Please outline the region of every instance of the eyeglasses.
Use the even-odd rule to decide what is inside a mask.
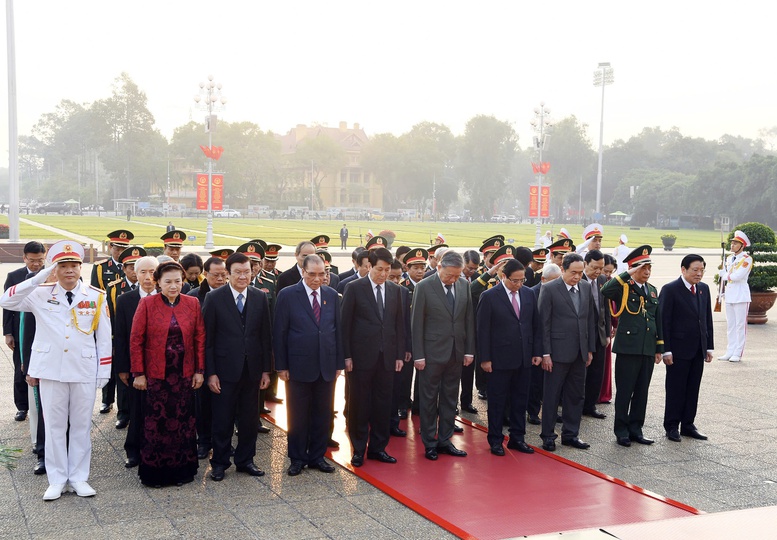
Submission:
[[[525,283],[527,280],[526,278],[518,279],[504,278],[506,279],[512,283],[512,284],[517,285]]]

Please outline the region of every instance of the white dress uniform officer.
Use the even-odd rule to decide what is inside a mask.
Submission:
[[[752,244],[744,231],[736,230],[731,242],[731,249],[732,253],[726,260],[720,275],[725,284],[724,296],[726,305],[727,331],[728,344],[726,353],[717,359],[733,362],[739,362],[743,354],[745,344],[748,307],[751,299],[748,283],[748,277],[753,266],[752,257],[743,250]]]
[[[69,239],[55,243],[49,250],[51,264],[32,278],[8,289],[0,298],[0,306],[6,309],[31,312],[35,315],[37,326],[29,363],[28,384],[40,386],[40,395],[46,417],[45,428],[45,461],[49,484],[43,498],[48,501],[58,499],[66,488],[83,497],[92,496],[96,493],[87,482],[90,470],[91,450],[90,430],[96,390],[104,386],[111,375],[111,324],[104,292],[79,281],[84,251],[80,244]],[[44,283],[51,274],[55,274],[56,282]],[[69,445],[67,434],[69,424]]]
[[[601,246],[603,234],[603,225],[596,223],[592,223],[585,228],[582,237],[584,241],[574,250],[583,257],[588,251],[597,250],[601,250]]]

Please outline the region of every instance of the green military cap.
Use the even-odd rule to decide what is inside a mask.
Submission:
[[[264,257],[265,251],[263,247],[259,243],[253,242],[248,242],[241,245],[237,248],[236,252],[245,254],[249,259],[256,261],[260,261]]]
[[[265,251],[266,253],[268,244],[264,240],[260,239],[253,239],[249,240],[249,243],[255,243],[260,245]]]
[[[131,231],[123,229],[118,229],[120,230],[113,231],[107,234],[108,240],[109,238],[111,244],[118,246],[129,246],[130,242],[134,239],[134,235]]]
[[[496,235],[485,240],[479,250],[482,253],[489,253],[497,250],[504,245],[504,235]]]
[[[144,248],[137,246],[132,246],[122,251],[118,258],[118,262],[122,264],[122,265],[133,264],[140,258],[145,256],[148,254]]]
[[[448,245],[444,243],[439,243],[441,244],[435,244],[427,248],[428,255],[431,256],[435,256],[436,251],[442,248],[446,248],[450,247]]]
[[[268,244],[265,250],[265,259],[270,260],[278,260],[279,252],[282,248],[282,246],[277,244]]]
[[[534,262],[539,263],[545,263],[548,253],[548,249],[544,248],[533,249],[532,253]]]
[[[563,238],[551,244],[548,248],[552,256],[553,255],[559,253],[565,254],[575,250],[575,246],[569,238]]]
[[[322,234],[315,237],[310,240],[313,243],[317,250],[324,249],[325,251],[328,247],[330,240],[330,235]]]
[[[382,247],[386,247],[388,243],[385,237],[378,235],[370,238],[366,244],[365,248],[369,250],[376,249]]]
[[[651,264],[652,262],[650,257],[652,252],[652,247],[649,245],[642,245],[633,250],[624,258],[624,262],[628,264],[629,267],[635,267],[644,264]]]
[[[426,264],[428,257],[428,253],[426,249],[422,248],[414,248],[405,254],[404,258],[404,262],[407,266],[414,264]]]
[[[219,249],[208,252],[214,257],[216,257],[226,261],[229,256],[235,252],[232,248],[225,248],[223,249]]]
[[[165,246],[176,247],[182,247],[185,240],[186,240],[187,236],[185,232],[180,230],[172,230],[164,234],[159,238],[164,241]]]

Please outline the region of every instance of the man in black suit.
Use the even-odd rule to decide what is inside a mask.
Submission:
[[[659,296],[665,348],[662,359],[666,365],[666,378],[665,383],[666,395],[664,425],[669,440],[680,443],[682,435],[705,441],[707,436],[698,431],[694,423],[697,410],[699,391],[705,362],[712,362],[714,347],[710,288],[702,282],[706,264],[701,256],[689,253],[681,262],[681,277],[663,287]]]
[[[302,263],[306,257],[316,252],[315,245],[309,241],[302,241],[296,245],[295,252],[296,264],[279,275],[277,280],[276,295],[276,299],[282,289],[289,286],[297,283],[302,279],[303,271]]]
[[[14,376],[13,389],[14,402],[17,409],[14,419],[19,422],[26,419],[29,408],[28,387],[22,367],[21,347],[17,346],[21,341],[19,333],[21,312],[3,309],[3,330],[7,347],[13,351]],[[32,241],[26,244],[23,249],[23,261],[25,266],[9,273],[4,286],[4,290],[25,280],[33,275],[41,269],[45,263],[46,249],[42,242]],[[26,313],[24,317],[35,319],[31,313]]]
[[[133,319],[140,300],[148,295],[156,294],[154,272],[159,263],[155,257],[148,256],[137,259],[134,263],[134,270],[137,277],[138,287],[118,297],[116,301],[115,317],[112,321],[114,354],[113,359],[113,370],[117,373],[118,383],[126,387],[127,401],[129,412],[127,431],[124,447],[126,456],[125,467],[130,468],[136,467],[139,463],[143,434],[143,415],[144,392],[137,389],[132,385],[134,379],[131,375],[130,340]]]
[[[356,269],[358,265],[357,262],[357,258],[358,254],[365,250],[360,246],[353,250],[352,255],[352,267],[348,270],[338,274],[338,276],[341,282],[346,279],[352,276],[356,273]]]
[[[208,387],[212,393],[213,437],[213,449],[211,478],[215,481],[223,481],[225,470],[231,466],[230,453],[233,428],[238,408],[240,412],[238,419],[238,441],[234,455],[236,470],[254,476],[264,476],[263,472],[252,462],[256,452],[257,428],[259,424],[259,391],[269,386],[269,373],[271,369],[271,326],[268,301],[265,293],[250,285],[251,277],[251,262],[244,253],[232,253],[225,262],[229,280],[228,285],[209,292],[202,307],[206,333],[205,359]]]
[[[354,274],[346,278],[341,280],[336,288],[338,293],[343,294],[347,285],[352,282],[367,275],[370,270],[369,255],[369,250],[365,249],[358,253],[356,257],[356,265]]]
[[[593,359],[586,372],[585,393],[583,408],[583,415],[603,420],[607,416],[595,408],[600,393],[604,371],[606,348],[609,343],[612,329],[611,316],[607,301],[601,293],[601,288],[607,280],[602,274],[604,266],[604,255],[598,249],[588,250],[584,257],[585,265],[583,279],[591,284],[596,316],[596,347],[593,353]]]
[[[590,446],[578,437],[584,397],[586,368],[591,363],[596,344],[596,318],[590,284],[582,279],[584,268],[583,258],[575,253],[568,253],[562,260],[562,277],[541,287],[539,298],[539,310],[542,323],[544,355],[541,365],[545,373],[543,392],[544,398],[542,410],[542,447],[547,451],[555,451],[555,428],[558,406],[563,390],[563,425],[561,439],[563,445],[587,450]]]
[[[292,462],[287,472],[291,476],[299,475],[305,465],[331,474],[335,468],[324,459],[333,415],[335,381],[344,367],[340,314],[340,298],[335,290],[322,285],[326,274],[323,260],[317,255],[311,254],[302,261],[303,281],[282,290],[277,299],[273,329],[273,349],[279,378],[286,382],[288,423],[288,454]]]
[[[477,329],[478,361],[483,370],[488,373],[488,440],[492,455],[504,456],[503,439],[503,421],[508,400],[510,407],[510,423],[508,448],[531,454],[535,451],[525,443],[526,410],[531,379],[531,366],[540,364],[542,357],[542,334],[536,296],[530,289],[522,287],[525,279],[524,265],[515,259],[509,259],[504,266],[501,286],[494,287],[481,294],[476,315]]]
[[[348,422],[348,434],[353,447],[352,464],[356,467],[362,466],[367,449],[366,457],[386,463],[397,463],[386,451],[389,435],[393,384],[395,373],[401,371],[405,357],[405,323],[399,286],[387,280],[394,259],[387,248],[378,248],[369,252],[369,260],[371,267],[366,279],[356,280],[348,287],[343,298],[342,319],[346,376],[349,380],[349,392],[347,398]]]

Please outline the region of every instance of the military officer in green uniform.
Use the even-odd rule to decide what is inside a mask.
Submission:
[[[209,254],[213,257],[219,258],[224,261],[232,254],[236,251],[230,248],[221,248],[223,249],[218,249],[210,251]]]
[[[614,431],[619,445],[629,447],[632,441],[647,445],[652,444],[654,440],[644,437],[642,428],[645,420],[649,386],[655,364],[661,363],[664,344],[657,289],[648,283],[651,272],[651,246],[643,245],[633,250],[623,261],[628,265],[628,270],[610,279],[602,288],[602,295],[614,301],[618,308],[612,315],[620,318],[612,351],[617,354],[615,368],[615,379],[616,387]]]
[[[271,318],[273,317],[274,311],[274,307],[277,296],[277,279],[281,272],[276,267],[277,262],[282,246],[278,244],[268,243],[265,248],[262,264],[262,278],[264,287],[272,292],[268,296]],[[278,378],[277,373],[274,368],[270,375],[270,386],[262,392],[262,407],[264,407],[264,402],[283,403],[283,399],[277,397]],[[261,245],[262,241],[257,241]]]
[[[137,286],[137,276],[134,270],[135,263],[138,259],[147,255],[145,249],[139,246],[131,246],[121,252],[118,258],[124,275],[107,284],[106,293],[106,300],[111,320],[115,320],[115,314],[117,298],[122,294],[134,290]],[[118,373],[113,372],[109,381],[102,389],[102,403],[113,403],[115,391],[117,407],[117,420],[115,424],[116,429],[123,429],[128,426],[130,415],[130,408],[128,388],[127,384],[118,380]]]
[[[562,238],[548,246],[549,262],[557,264],[561,269],[564,255],[570,252],[573,252],[577,249],[570,239]]]
[[[329,236],[325,234],[321,234],[311,239],[311,241],[315,246],[317,251],[323,250],[328,251],[329,242],[331,240]],[[339,274],[339,269],[336,265],[332,265],[330,259],[330,266],[329,264],[330,273],[335,275]],[[337,284],[332,287],[336,288]]]
[[[499,265],[493,264],[493,256],[498,250],[504,246],[504,237],[501,235],[496,235],[485,240],[479,250],[483,255],[483,271],[476,276],[473,276],[470,286],[474,306],[476,306],[481,293],[500,283],[497,274],[499,269],[507,261],[505,260]]]
[[[175,261],[178,262],[180,258],[180,254],[183,244],[187,237],[187,234],[183,231],[174,229],[167,232],[160,237],[164,244],[163,254],[170,257]]]
[[[117,230],[108,233],[109,246],[111,257],[105,260],[95,263],[92,269],[91,280],[91,285],[102,290],[106,290],[108,284],[124,276],[121,265],[119,261],[119,256],[129,245],[134,238],[134,234],[127,230]]]
[[[408,415],[408,408],[412,405],[413,414],[419,414],[419,402],[416,394],[411,402],[411,393],[413,377],[415,370],[412,362],[406,362],[395,381],[396,397],[395,401],[397,406],[398,414],[396,418],[392,415],[391,424],[391,433],[395,436],[402,436],[399,427],[399,419],[405,419]],[[405,287],[409,292],[408,310],[412,309],[412,300],[415,287],[423,278],[425,273],[428,259],[428,251],[423,248],[412,248],[404,256],[404,263],[406,264],[408,277],[400,282],[401,286]]]
[[[267,244],[265,251],[265,256],[263,260],[263,270],[266,276],[272,278],[274,283],[277,282],[277,279],[281,272],[276,267],[277,261],[279,256],[279,252],[282,248],[282,246],[275,244]]]

